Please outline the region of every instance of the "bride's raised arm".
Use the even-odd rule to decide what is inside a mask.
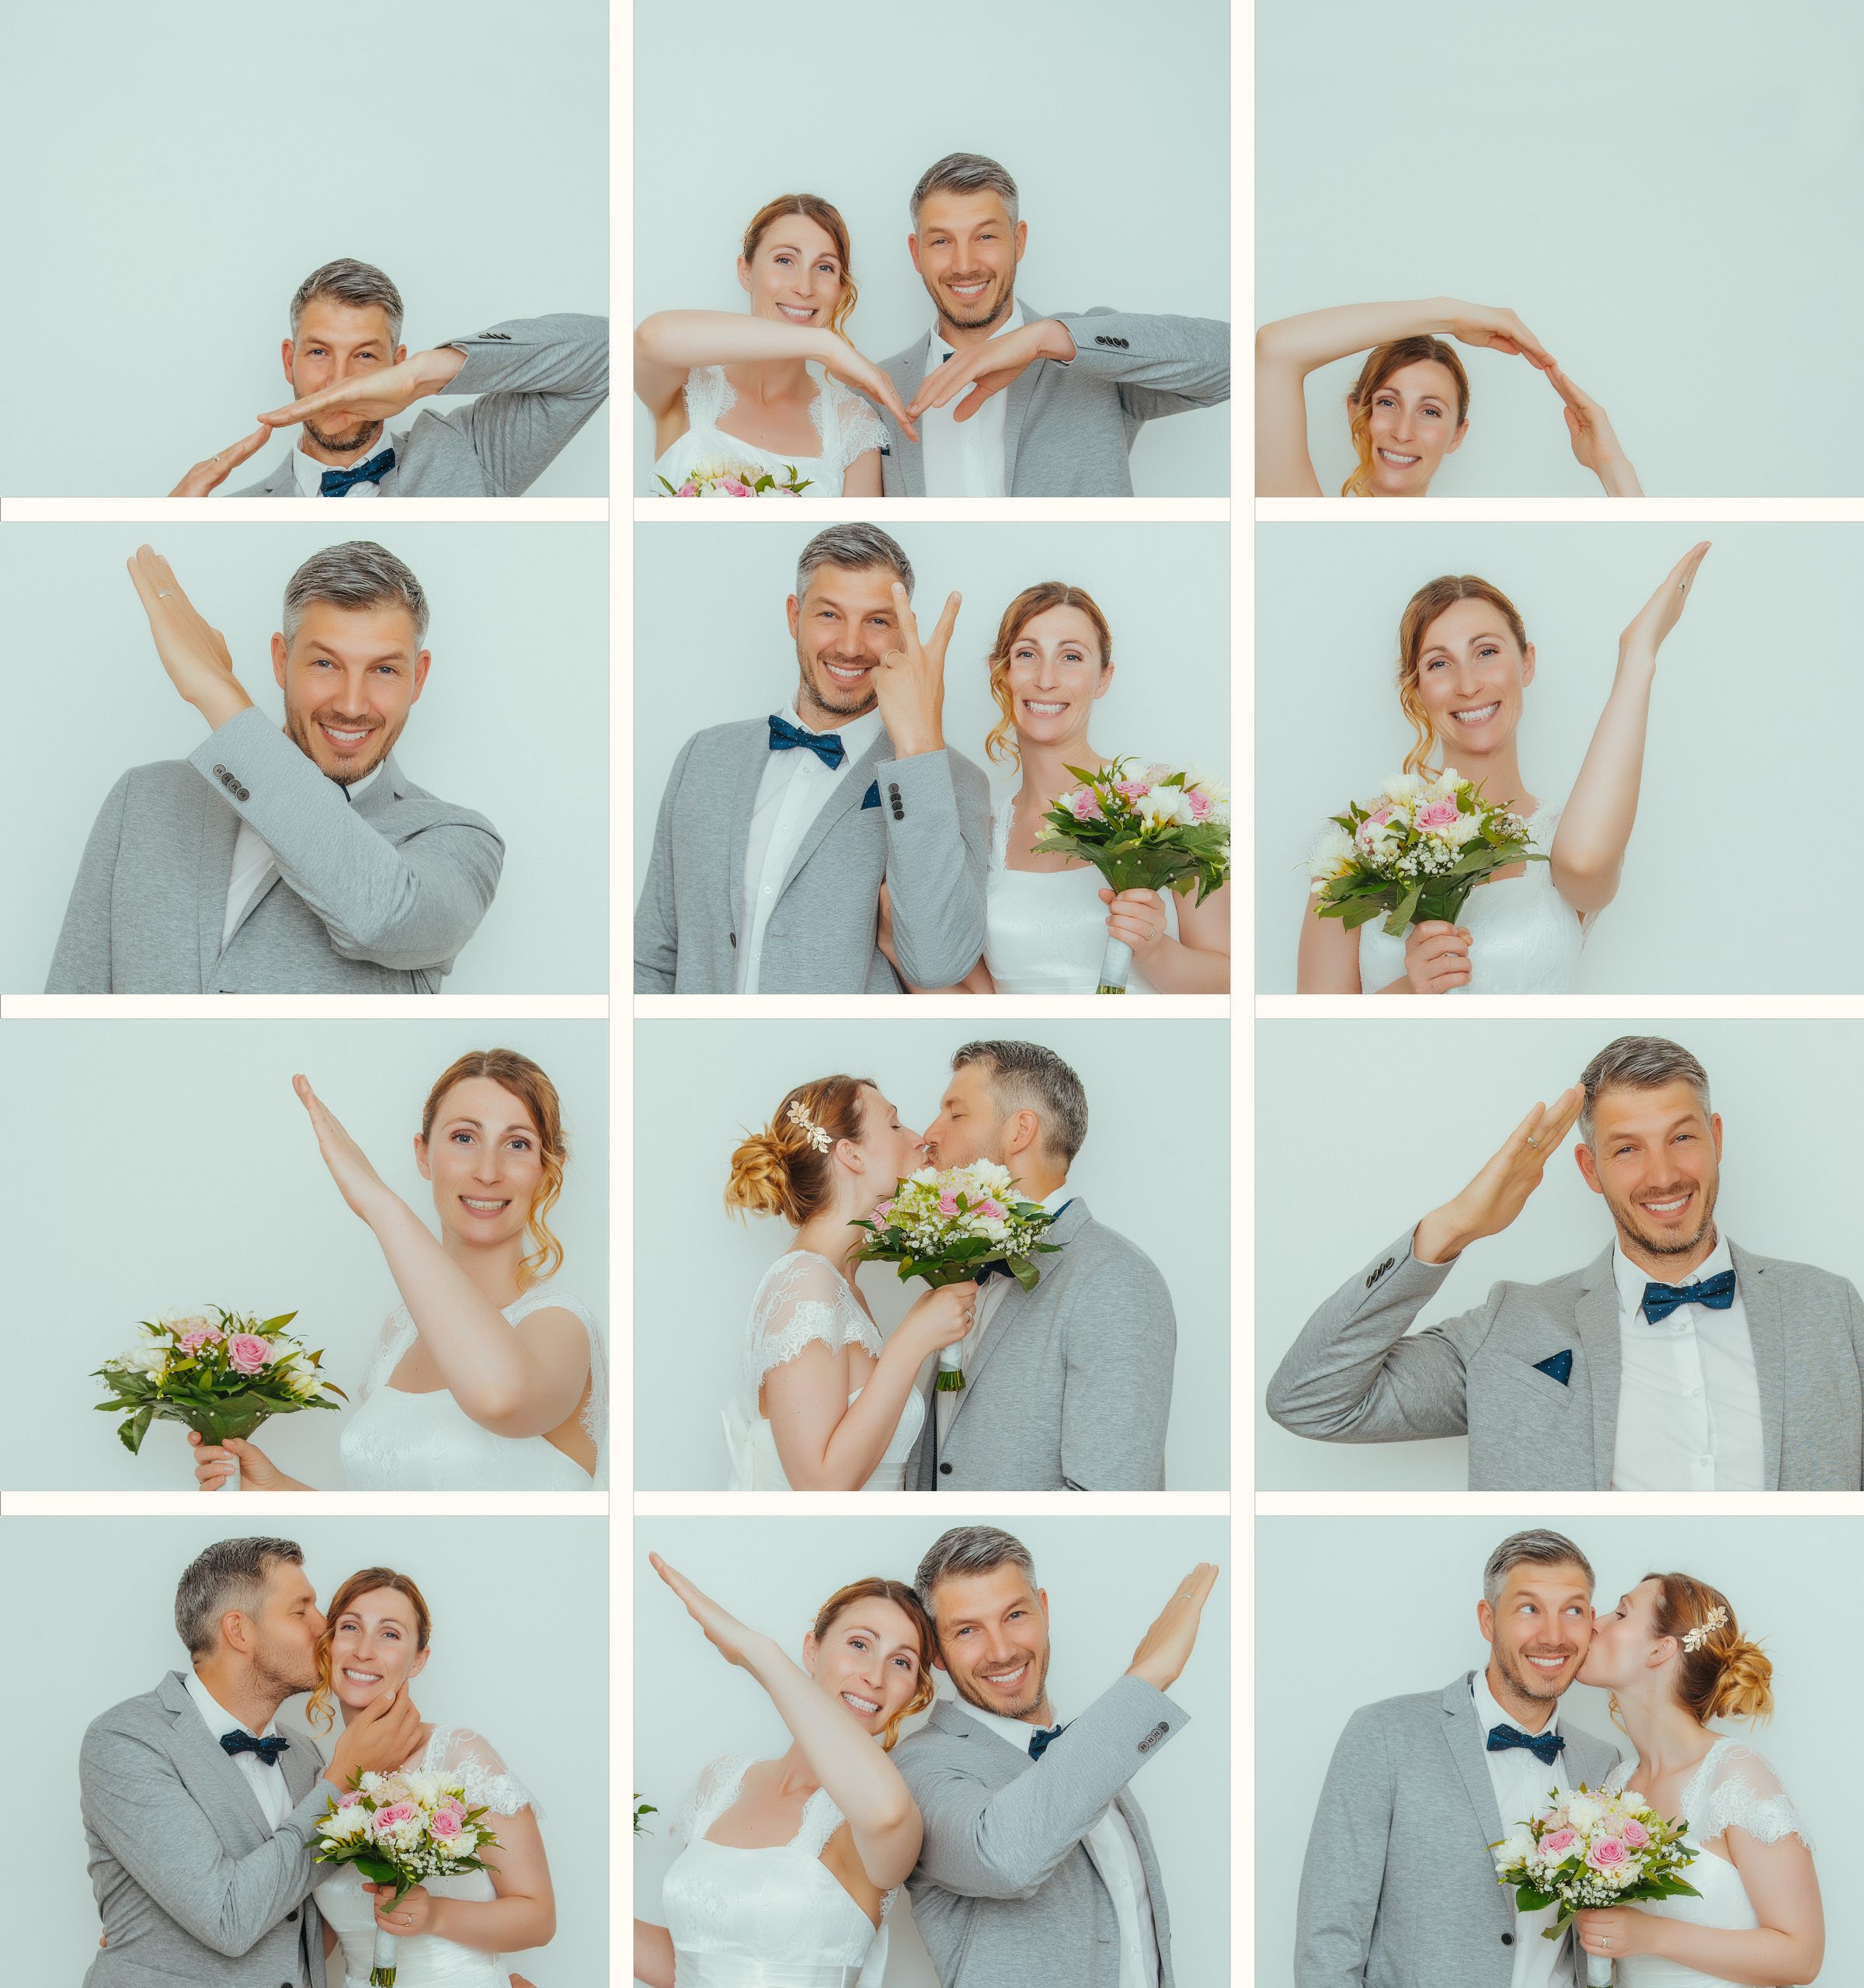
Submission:
[[[676,408],[689,374],[697,368],[765,362],[814,361],[831,376],[885,408],[899,426],[916,440],[916,431],[889,377],[839,333],[819,326],[795,325],[742,312],[681,310],[657,312],[642,320],[635,335],[635,395],[659,422]]]

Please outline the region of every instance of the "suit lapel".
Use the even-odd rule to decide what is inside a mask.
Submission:
[[[1786,1319],[1762,1266],[1730,1241],[1730,1256],[1736,1271],[1737,1286],[1746,1318],[1754,1357],[1764,1450],[1764,1485],[1772,1491],[1781,1488],[1783,1431],[1783,1388],[1786,1351]]]
[[[1585,1271],[1575,1322],[1587,1364],[1593,1422],[1592,1473],[1596,1489],[1608,1490],[1615,1457],[1621,1368],[1618,1291],[1612,1270],[1612,1249],[1609,1245]]]
[[[211,992],[216,967],[221,956],[232,860],[239,818],[235,812],[209,793],[202,811],[196,878],[197,945],[200,990]]]
[[[172,1754],[179,1774],[229,1848],[242,1855],[274,1833],[246,1778],[210,1733],[179,1673],[169,1673],[158,1688],[158,1696],[172,1718]],[[225,1826],[235,1814],[244,1817],[249,1826],[244,1833],[230,1832]]]
[[[1498,1841],[1504,1833],[1484,1752],[1485,1742],[1476,1717],[1468,1675],[1448,1686],[1441,1701],[1445,1716],[1444,1737],[1455,1767],[1483,1830],[1484,1844]]]
[[[725,881],[728,900],[732,908],[730,930],[744,939],[746,909],[742,902],[745,867],[750,822],[762,774],[769,756],[769,732],[763,721],[753,721],[746,728],[736,773],[731,784],[731,808],[728,847],[729,867]]]
[[[857,762],[844,765],[839,781],[831,791],[805,832],[784,878],[779,896],[786,891],[818,849],[832,827],[847,812],[859,806],[883,756],[891,756],[892,747],[884,729],[879,731]]]
[[[385,758],[377,775],[363,793],[352,798],[355,813],[367,820],[405,794],[406,783],[392,752]]]
[[[922,496],[925,494],[923,455],[920,443],[889,423],[892,447],[899,466],[906,496]],[[929,329],[903,356],[899,371],[890,376],[902,404],[909,405],[923,378],[930,350],[930,333]]]
[[[989,1319],[986,1332],[965,1371],[966,1386],[958,1392],[950,1426],[954,1430],[966,1404],[994,1353],[1023,1311],[1038,1298],[1043,1288],[1039,1281],[1035,1291],[1027,1291],[1013,1281]],[[1073,1241],[1091,1215],[1083,1197],[1076,1194],[1048,1234],[1065,1248]],[[1052,1258],[1038,1258],[1038,1264],[1052,1263]]]

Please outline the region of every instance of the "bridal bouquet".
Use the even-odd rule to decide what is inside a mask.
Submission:
[[[794,464],[786,464],[782,478],[742,461],[712,457],[691,467],[683,485],[676,488],[664,476],[656,478],[668,495],[677,498],[704,499],[796,498],[811,485],[812,479],[799,479]]]
[[[210,1444],[249,1437],[270,1416],[312,1409],[335,1409],[344,1391],[319,1377],[322,1352],[308,1350],[283,1332],[297,1314],[291,1312],[262,1321],[214,1305],[213,1315],[165,1313],[139,1324],[137,1339],[129,1349],[94,1371],[111,1392],[111,1399],[95,1405],[99,1412],[123,1414],[118,1437],[133,1455],[137,1453],[152,1420],[179,1421]],[[223,1489],[236,1489],[237,1477],[229,1477]]]
[[[1079,784],[1057,798],[1044,815],[1045,826],[1031,846],[1035,852],[1071,857],[1095,868],[1115,893],[1139,888],[1188,894],[1195,887],[1198,904],[1228,881],[1230,852],[1228,790],[1222,783],[1208,776],[1156,763],[1129,772],[1130,761],[1121,758],[1095,772],[1067,766]],[[1131,949],[1123,941],[1108,937],[1097,991],[1102,994],[1124,994],[1132,963]]]
[[[1434,777],[1403,773],[1386,781],[1372,809],[1349,802],[1346,813],[1334,816],[1309,858],[1319,918],[1338,918],[1350,931],[1384,911],[1386,933],[1400,937],[1411,923],[1438,919],[1454,924],[1471,891],[1497,871],[1517,862],[1549,860],[1530,847],[1528,828],[1518,815],[1484,801],[1478,786],[1448,767]]]
[[[1686,1840],[1687,1823],[1664,1819],[1631,1792],[1591,1792],[1582,1787],[1563,1796],[1554,1790],[1547,1809],[1537,1816],[1514,1825],[1500,1843],[1491,1846],[1499,1883],[1515,1887],[1518,1910],[1532,1913],[1557,1904],[1559,1914],[1542,1937],[1556,1941],[1578,1910],[1700,1894],[1678,1874],[1698,1853]],[[1588,1988],[1605,1988],[1613,1979],[1608,1957],[1587,1955]]]
[[[352,1864],[371,1882],[394,1886],[392,1904],[417,1883],[485,1869],[479,1852],[498,1847],[496,1837],[476,1826],[487,1809],[469,1806],[463,1784],[443,1773],[404,1769],[387,1774],[363,1772],[318,1821],[314,1860],[334,1865]],[[398,1937],[377,1930],[370,1988],[393,1988],[397,1972]],[[388,1910],[377,1894],[377,1909]]]
[[[1040,1239],[1052,1218],[1042,1206],[1014,1196],[1014,1180],[1005,1167],[981,1159],[962,1168],[923,1168],[897,1183],[894,1194],[876,1208],[872,1218],[854,1222],[871,1239],[854,1252],[855,1260],[896,1262],[902,1281],[916,1276],[934,1289],[969,1280],[980,1283],[999,1265],[1026,1291],[1035,1288],[1041,1274],[1034,1254],[1057,1252],[1061,1246]],[[964,1388],[958,1344],[941,1349],[936,1388],[949,1392]]]

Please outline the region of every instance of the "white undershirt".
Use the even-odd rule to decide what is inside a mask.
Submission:
[[[1115,1910],[1121,1946],[1119,1988],[1158,1988],[1161,1972],[1155,1923],[1143,1865],[1132,1830],[1115,1803],[1111,1803],[1080,1840],[1107,1889]],[[1038,1729],[1032,1722],[1009,1719],[983,1710],[965,1701],[964,1712],[1026,1755],[1031,1735]],[[1050,1711],[1055,1723],[1066,1723],[1051,1704]]]
[[[927,496],[1002,497],[1006,494],[1006,427],[1008,390],[989,395],[975,413],[960,424],[954,413],[966,397],[962,392],[944,408],[927,409],[919,419],[924,491]],[[954,353],[935,325],[930,335],[925,376],[928,377]],[[990,334],[995,339],[1019,328],[1024,322],[1021,305],[1013,300],[1010,314]]]
[[[797,697],[793,695],[782,714],[803,729],[840,736],[845,755],[839,768],[830,769],[814,752],[801,746],[767,752],[751,812],[742,880],[742,916],[736,966],[736,992],[749,994],[758,992],[762,949],[769,923],[801,843],[833,791],[863,757],[882,728],[878,709],[840,723],[812,725],[799,714]]]
[[[1683,1277],[1653,1279],[1614,1246],[1612,1262],[1619,1299],[1620,1388],[1611,1488],[1620,1491],[1758,1491],[1766,1488],[1759,1393],[1752,1342],[1738,1281],[1731,1306],[1723,1311],[1695,1304],[1680,1305],[1657,1325],[1645,1319],[1642,1308],[1647,1281],[1696,1284],[1734,1267],[1729,1244],[1720,1237],[1706,1260]]]
[[[293,1807],[282,1764],[266,1765],[256,1753],[243,1751],[228,1756],[252,1788],[270,1830],[275,1833]],[[191,1668],[183,1674],[184,1684],[217,1746],[222,1736],[237,1728],[259,1740],[274,1736],[276,1731],[275,1720],[258,1733],[221,1707]]]
[[[1504,1832],[1544,1810],[1550,1790],[1570,1790],[1563,1750],[1550,1765],[1544,1765],[1528,1749],[1512,1748],[1484,1755]],[[1550,1905],[1538,1913],[1519,1914],[1514,1927],[1511,1988],[1570,1988],[1577,1978],[1570,1940],[1555,1943],[1541,1937],[1544,1928],[1553,1924],[1558,1909]],[[1527,1731],[1520,1718],[1502,1709],[1488,1687],[1485,1672],[1478,1670],[1472,1678],[1472,1694],[1483,1746],[1493,1727],[1501,1724]],[[1557,1708],[1541,1731],[1554,1733],[1559,1730]]]
[[[273,848],[246,818],[241,817],[233,852],[221,941],[223,952],[241,919],[279,874]],[[374,782],[382,770],[380,764],[367,775],[346,789],[351,804]]]

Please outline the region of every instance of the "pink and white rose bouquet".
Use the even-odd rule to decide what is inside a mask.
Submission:
[[[798,498],[813,480],[800,478],[794,464],[785,464],[782,477],[740,461],[713,457],[691,466],[681,486],[675,487],[664,477],[656,478],[668,495],[676,498],[708,499],[773,498]]]

